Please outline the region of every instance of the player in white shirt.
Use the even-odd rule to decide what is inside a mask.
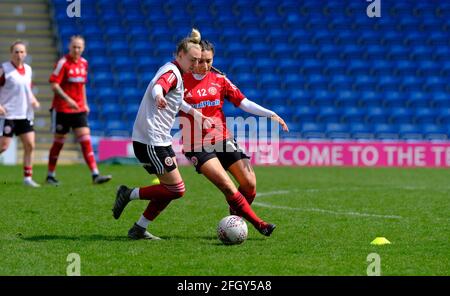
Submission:
[[[34,95],[31,88],[32,80],[32,68],[24,62],[27,55],[27,48],[24,42],[20,41],[16,41],[10,46],[11,57],[11,61],[5,62],[0,65],[0,154],[7,150],[14,134],[21,139],[24,149],[24,156],[23,160],[24,170],[24,184],[33,187],[39,187],[41,186],[32,179],[32,169],[33,155],[35,144],[35,133],[33,128],[34,110],[40,107],[39,102]]]
[[[132,239],[160,239],[146,231],[148,224],[156,218],[167,206],[173,200],[182,197],[185,192],[185,186],[178,169],[174,151],[171,146],[172,140],[170,133],[177,114],[180,109],[202,122],[202,118],[207,121],[206,128],[209,121],[197,111],[187,104],[183,103],[184,89],[182,74],[193,70],[201,57],[200,34],[197,30],[193,29],[190,37],[184,38],[177,46],[175,61],[167,63],[160,68],[150,83],[141,102],[134,125],[132,137],[134,152],[137,158],[149,174],[156,174],[161,184],[146,187],[132,188],[122,185],[118,188],[114,205],[112,210],[114,218],[118,219],[128,202],[135,199],[150,200],[149,204],[141,217],[128,232],[128,237]]]

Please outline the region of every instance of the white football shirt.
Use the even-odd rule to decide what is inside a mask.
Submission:
[[[184,88],[181,73],[175,64],[168,62],[159,69],[148,86],[140,105],[134,124],[132,136],[132,140],[135,141],[154,146],[168,146],[172,144],[172,139],[170,132],[174,124],[176,116],[182,103],[184,95]],[[152,91],[154,86],[160,77],[171,70],[176,75],[177,81],[176,88],[171,90],[164,96],[167,101],[167,106],[163,109],[158,109],[156,105],[156,101],[152,94]]]
[[[32,120],[34,116],[34,112],[31,104],[32,92],[31,88],[32,78],[32,70],[30,66],[24,63],[25,71],[25,75],[20,74],[11,62],[6,62],[1,65],[0,76],[5,75],[5,84],[0,89],[0,103],[6,110],[6,115],[0,115],[0,118],[13,119],[27,119]]]

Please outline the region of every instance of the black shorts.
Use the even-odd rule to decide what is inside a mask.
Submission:
[[[76,113],[68,113],[56,112],[55,110],[51,110],[51,120],[52,118],[51,130],[53,133],[62,134],[66,134],[72,129],[84,127],[88,127],[87,114],[86,112]]]
[[[171,146],[153,146],[144,144],[139,142],[133,141],[133,145],[134,153],[136,157],[143,165],[149,174],[155,174],[162,175],[167,172],[171,172],[173,170],[177,168],[175,163],[172,158],[176,156]]]
[[[17,136],[23,134],[34,131],[33,124],[33,122],[27,119],[0,119],[0,136],[9,137],[13,137],[14,133]]]
[[[239,160],[244,159],[250,159],[250,157],[245,154],[234,139],[230,139],[218,143],[213,147],[202,148],[202,151],[198,152],[184,152],[185,156],[190,160],[195,167],[197,172],[200,174],[200,169],[203,164],[210,159],[217,157],[220,162],[225,170],[227,170],[233,164]]]

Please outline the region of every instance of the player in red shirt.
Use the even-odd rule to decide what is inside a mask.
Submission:
[[[20,138],[24,148],[23,162],[24,168],[24,185],[32,187],[39,187],[41,186],[32,179],[32,165],[35,143],[35,134],[33,126],[34,109],[39,108],[40,104],[34,95],[31,88],[32,80],[32,68],[24,62],[27,55],[27,46],[21,41],[16,41],[10,46],[11,60],[0,65],[0,154],[7,150],[14,134]]]
[[[183,138],[183,151],[186,157],[191,160],[198,172],[204,175],[223,192],[230,207],[230,213],[242,216],[248,220],[263,235],[270,236],[276,225],[265,222],[256,215],[250,206],[256,195],[256,177],[248,159],[231,135],[226,126],[225,116],[222,109],[225,99],[244,110],[255,115],[269,117],[279,122],[284,130],[288,132],[288,128],[283,119],[273,112],[262,107],[247,99],[237,87],[221,73],[212,68],[214,52],[214,45],[203,39],[200,44],[202,48],[202,57],[193,73],[186,73],[183,77],[185,88],[184,100],[207,117],[214,119],[214,126],[209,129],[202,129],[195,125],[192,117],[180,112]],[[238,189],[226,172],[228,170],[240,185]]]
[[[109,175],[105,176],[100,175],[95,158],[91,143],[90,132],[87,119],[89,108],[87,101],[85,84],[87,80],[88,67],[88,63],[82,56],[85,46],[84,38],[80,36],[72,36],[69,48],[69,53],[59,60],[49,80],[54,94],[51,111],[52,115],[52,130],[54,133],[54,141],[49,153],[48,172],[46,183],[54,185],[60,184],[55,177],[55,171],[58,157],[63,146],[68,132],[72,129],[77,140],[80,144],[83,156],[92,173],[92,179],[94,184],[99,184],[107,182],[113,178]]]

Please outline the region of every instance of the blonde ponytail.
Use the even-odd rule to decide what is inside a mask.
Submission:
[[[181,51],[185,52],[184,53],[188,52],[190,48],[195,47],[201,49],[200,44],[199,46],[201,39],[201,35],[198,29],[193,28],[189,37],[184,38],[178,43],[177,48],[176,54],[177,54]]]

